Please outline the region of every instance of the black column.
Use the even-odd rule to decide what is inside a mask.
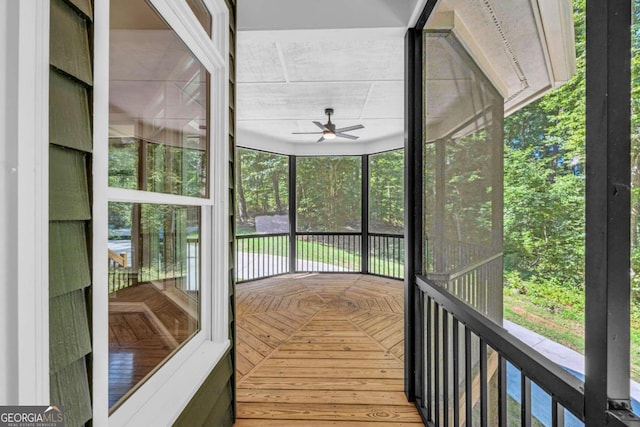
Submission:
[[[361,190],[361,199],[362,203],[361,210],[361,270],[362,274],[369,274],[369,232],[368,223],[369,201],[369,155],[362,155],[362,166],[361,170],[362,172],[361,183],[362,181]]]
[[[420,297],[415,281],[415,275],[422,272],[422,143],[423,121],[422,115],[423,95],[422,70],[422,29],[408,29],[405,38],[405,186],[405,284],[405,392],[409,401],[414,401],[420,397],[422,369],[421,365],[423,344],[421,322],[423,308],[419,305]]]
[[[295,273],[297,268],[296,257],[297,259],[296,248],[296,173],[296,156],[290,155],[289,158],[289,221],[290,226],[289,235],[289,273]]]
[[[587,0],[586,93],[586,248],[585,393],[585,414],[587,426],[606,426],[608,410],[629,408],[630,391],[629,387],[630,359],[629,349],[630,333],[630,77],[631,0]]]

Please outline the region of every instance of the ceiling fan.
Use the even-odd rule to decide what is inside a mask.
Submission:
[[[318,132],[294,132],[291,134],[320,134],[322,135],[317,142],[322,142],[326,140],[334,139],[337,137],[355,140],[359,138],[358,136],[346,134],[345,132],[356,130],[365,128],[362,124],[340,128],[336,129],[335,124],[331,122],[331,116],[334,112],[333,108],[326,108],[325,113],[328,117],[328,122],[324,125],[317,121],[313,121],[314,124],[322,130]]]

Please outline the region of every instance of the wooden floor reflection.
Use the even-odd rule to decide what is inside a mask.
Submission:
[[[307,274],[277,277],[238,285],[236,293],[237,344],[236,349],[237,373],[237,426],[347,426],[356,427],[374,424],[400,426],[422,426],[421,418],[413,404],[407,402],[403,391],[404,323],[403,282],[370,276],[339,274]]]
[[[109,408],[114,406],[121,399],[135,386],[158,367],[184,342],[196,331],[198,322],[151,284],[142,284],[121,290],[110,295],[109,314]]]

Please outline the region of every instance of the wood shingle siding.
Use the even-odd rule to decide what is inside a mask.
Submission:
[[[50,75],[50,105],[55,106],[65,106],[51,111],[49,130],[50,143],[86,152],[92,151],[92,137],[90,133],[91,129],[87,125],[90,121],[89,104],[87,90],[83,84],[75,80],[66,77],[53,71]]]
[[[50,144],[50,176],[49,180],[50,194],[50,220],[66,221],[71,220],[89,220],[91,217],[85,155],[85,153]]]
[[[84,292],[77,290],[51,299],[50,304],[50,368],[52,372],[59,372],[68,366],[81,359],[91,352],[91,346]]]
[[[82,221],[57,221],[50,223],[49,236],[50,266],[49,270],[50,296],[52,298],[74,291],[83,289],[91,284],[87,243],[85,229],[86,223]]]
[[[83,425],[90,420],[92,413],[89,384],[87,380],[87,366],[83,357],[72,364],[52,375],[50,379],[50,396],[51,402],[59,402],[64,406],[66,426],[79,426]]]
[[[83,15],[87,20],[92,20],[93,14],[92,0],[69,0],[69,4],[75,8],[77,12]]]
[[[72,427],[85,425],[92,418],[91,397],[87,363],[92,351],[87,297],[91,283],[87,232],[91,215],[88,167],[91,159],[92,135],[89,103],[92,80],[91,64],[92,60],[89,45],[89,27],[92,17],[92,6],[90,0],[52,0],[50,18],[50,43],[49,156],[49,282],[50,384],[51,404],[64,405],[66,426]]]
[[[70,4],[62,0],[52,0],[50,15],[51,24],[50,31],[50,65],[72,76],[88,85],[92,85],[91,56],[89,46],[89,40],[86,20],[76,12]]]

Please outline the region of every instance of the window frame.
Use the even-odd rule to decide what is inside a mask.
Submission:
[[[0,8],[5,15],[0,20],[1,24],[12,22],[0,36],[0,72],[6,79],[0,85],[0,132],[6,137],[5,150],[0,156],[0,166],[6,185],[0,192],[0,227],[5,231],[12,229],[19,238],[12,240],[11,234],[3,236],[6,241],[0,244],[2,276],[9,279],[0,292],[2,299],[0,306],[8,323],[0,335],[0,361],[6,369],[3,383],[0,387],[0,401],[20,405],[50,405],[49,330],[49,86],[50,2],[45,0],[24,0],[20,2],[9,2]]]
[[[147,0],[211,75],[209,90],[210,102],[209,121],[212,125],[210,130],[208,175],[209,196],[204,198],[113,188],[108,186],[109,66],[110,0],[95,0],[94,43],[94,85],[93,220],[93,385],[93,425],[165,425],[173,422],[231,346],[229,334],[229,256],[228,252],[229,180],[229,84],[229,11],[224,0],[203,0],[212,15],[212,37],[208,36],[185,0]],[[108,399],[108,308],[107,265],[103,256],[108,243],[108,202],[158,203],[201,207],[201,268],[200,329],[125,401],[109,415]],[[181,390],[180,395],[176,396],[175,390]]]

